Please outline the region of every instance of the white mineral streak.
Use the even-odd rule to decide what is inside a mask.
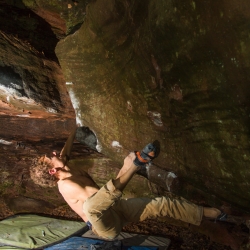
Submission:
[[[22,115],[17,115],[15,116],[22,117],[30,117],[30,115],[26,114],[20,114]]]
[[[55,109],[51,108],[47,108],[47,111],[51,113],[57,113],[57,111]]]
[[[170,190],[170,188],[172,184],[173,179],[177,178],[177,177],[173,172],[169,172],[166,179],[166,184],[169,192]]]
[[[9,86],[7,87],[3,85],[2,86],[0,82],[0,90],[4,91],[4,92],[14,96],[20,96],[20,92],[19,94],[18,91],[17,91],[13,88]]]
[[[122,148],[122,147],[118,141],[114,141],[111,143],[112,147],[118,148]]]
[[[170,178],[177,178],[177,177],[173,172],[169,172],[167,177]]]
[[[12,86],[15,86],[16,89],[12,88],[8,86],[8,87],[1,85],[1,83],[0,83],[0,92],[2,92],[4,95],[6,95],[6,100],[7,100],[7,102],[10,102],[11,101],[11,97],[18,100],[20,100],[28,104],[36,104],[36,102],[32,99],[31,98],[28,98],[23,96],[21,96],[21,94],[16,89],[22,89],[22,87],[17,85],[15,85],[13,83],[11,83],[12,84]]]
[[[19,85],[15,84],[11,82],[10,85],[13,86],[14,89],[21,89],[19,90],[23,89],[23,87]]]
[[[95,131],[92,130],[93,134],[94,133],[97,140],[96,150],[100,153],[102,150],[102,146],[99,141],[95,132]]]
[[[0,139],[0,144],[9,145],[13,144],[13,142],[5,141],[7,140]]]
[[[112,141],[111,146],[115,149],[116,149],[117,152],[121,152],[119,151],[123,148],[118,141]]]
[[[161,114],[158,112],[152,111],[148,111],[147,114],[148,116],[155,125],[161,127],[163,126],[163,123],[161,119]]]
[[[79,126],[84,126],[83,122],[82,124],[81,116],[80,103],[74,92],[73,88],[71,87],[69,87],[68,90],[69,94],[73,107],[75,111],[76,117],[76,124]],[[96,149],[99,153],[100,152],[102,151],[102,146],[99,141],[95,132],[92,129],[92,131],[95,135],[97,140],[97,144]],[[73,83],[71,82],[66,82],[67,85],[73,85]]]
[[[97,144],[96,148],[98,152],[101,152],[102,151],[102,147],[98,139],[97,140]]]
[[[69,94],[73,107],[75,111],[76,117],[76,124],[80,126],[84,126],[81,119],[81,115],[80,104],[78,98],[76,97],[74,92],[73,89],[69,88],[68,90]]]

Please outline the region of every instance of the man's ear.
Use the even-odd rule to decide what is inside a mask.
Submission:
[[[55,168],[51,169],[49,171],[50,176],[51,175],[53,175],[57,173],[57,169]]]

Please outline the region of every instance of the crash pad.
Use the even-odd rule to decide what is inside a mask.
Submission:
[[[78,249],[93,250],[157,250],[160,248],[149,246],[150,247],[142,246],[123,246],[121,241],[117,240],[109,241],[95,239],[80,237],[72,237],[62,242],[50,247],[43,249],[46,250],[74,250]]]
[[[86,223],[77,221],[71,221],[65,220],[42,216],[31,214],[20,214],[5,219],[0,222],[0,250],[9,249],[37,249],[46,247],[62,241],[66,239],[71,236],[81,233],[86,232],[88,229]]]
[[[80,237],[72,237],[68,239],[55,245],[44,249],[45,250],[59,250],[57,249],[64,250],[81,249],[89,249],[91,245],[100,244],[104,243],[103,242],[103,240],[91,239],[84,238]]]
[[[167,250],[170,245],[171,241],[171,240],[165,237],[150,235],[137,234],[124,232],[121,232],[116,239],[116,240],[120,241],[122,246],[122,250],[126,249],[127,250],[143,250],[150,249]],[[101,239],[101,238],[97,236],[90,230],[88,230],[81,236],[85,238],[97,239]]]

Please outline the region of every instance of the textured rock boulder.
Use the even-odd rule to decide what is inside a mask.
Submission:
[[[156,139],[161,143],[161,152],[156,162],[161,168],[172,170],[180,179],[179,193],[186,196],[194,196],[198,194],[210,204],[217,202],[217,198],[242,208],[249,209],[249,158],[249,86],[250,73],[246,70],[249,66],[249,33],[250,11],[247,0],[235,1],[231,0],[223,3],[187,1],[176,3],[164,0],[154,1],[144,1],[132,0],[122,1],[114,0],[110,1],[99,0],[88,3],[85,20],[79,30],[60,41],[55,49],[68,84],[68,88],[76,113],[78,122],[94,131],[103,149],[103,153],[119,161],[128,151],[141,148],[147,143]]]
[[[1,29],[0,33],[1,57],[0,73],[2,77],[1,84],[6,92],[9,87],[16,95],[1,94],[1,124],[0,131],[2,136],[38,139],[42,136],[64,138],[75,121],[73,111],[65,85],[65,81],[76,113],[78,123],[91,129],[97,137],[102,153],[121,163],[123,156],[132,150],[141,148],[150,141],[158,140],[162,150],[155,163],[161,168],[169,171],[170,177],[178,175],[178,187],[175,191],[187,197],[198,197],[211,204],[227,204],[249,209],[249,203],[249,122],[249,71],[249,33],[248,28],[250,13],[247,0],[235,1],[231,0],[224,3],[185,1],[179,4],[168,1],[102,1],[49,1],[40,0],[32,1],[26,0],[21,2],[11,1],[2,1]],[[152,167],[151,177],[158,173]],[[57,56],[63,71],[58,65]],[[166,176],[166,172],[162,172],[162,176]]]
[[[149,171],[149,179],[158,185],[152,185],[140,176],[135,176],[130,184],[129,195],[150,195],[146,190],[149,186],[152,194],[167,193],[158,186],[163,186],[196,202],[224,208],[229,214],[247,216],[241,209],[249,212],[249,101],[249,22],[250,14],[248,0],[232,0],[216,3],[212,1],[187,1],[177,2],[158,0],[90,0],[74,1],[60,0],[25,0],[21,1],[3,0],[0,4],[0,147],[1,162],[0,213],[1,219],[19,212],[38,212],[71,218],[77,217],[65,203],[56,188],[42,188],[35,184],[30,175],[33,158],[62,148],[70,129],[75,126],[74,112],[66,89],[65,81],[77,116],[77,122],[88,129],[77,135],[87,144],[91,143],[116,162],[108,159],[79,143],[75,143],[71,163],[85,168],[102,185],[109,179],[115,177],[126,153],[135,149],[140,150],[148,142],[157,140],[162,151]],[[235,249],[239,249],[239,243],[249,245],[246,225],[237,226],[204,222],[202,226],[195,229],[207,235],[210,240],[216,240]],[[158,221],[149,221],[151,232],[161,234],[153,225],[157,222],[157,228],[161,227]],[[192,243],[202,245],[196,238]],[[188,226],[188,236],[192,229]],[[220,234],[217,228],[223,228]],[[17,206],[21,201],[24,206]]]
[[[58,138],[67,137],[68,130],[74,126],[74,111],[65,86],[65,80],[54,51],[58,39],[56,34],[52,32],[52,29],[49,23],[24,6],[23,2],[9,1],[0,3],[1,8],[0,23],[0,108],[0,136],[6,138],[19,138],[19,140],[38,140],[48,138]]]

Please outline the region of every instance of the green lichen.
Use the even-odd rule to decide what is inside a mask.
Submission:
[[[7,180],[3,181],[0,185],[0,192],[2,195],[6,193],[7,192],[9,188],[13,188],[13,183],[10,181]]]

